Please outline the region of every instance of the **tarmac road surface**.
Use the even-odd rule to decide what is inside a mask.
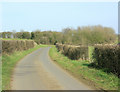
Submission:
[[[44,47],[46,48],[41,48],[35,51],[30,54],[29,54],[22,59],[18,62],[15,68],[12,76],[11,87],[12,90],[94,90],[89,87],[76,79],[72,76],[62,69],[51,60],[48,54],[50,47]]]

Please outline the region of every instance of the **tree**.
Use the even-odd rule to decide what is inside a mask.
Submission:
[[[16,35],[16,30],[12,30],[13,38],[17,38]]]
[[[22,34],[24,33],[20,32],[17,32],[16,34],[16,38],[22,39]]]
[[[23,32],[22,35],[22,39],[30,39],[31,37],[30,33],[28,32]]]

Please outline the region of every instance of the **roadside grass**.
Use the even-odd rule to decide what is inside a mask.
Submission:
[[[17,62],[25,56],[30,53],[42,47],[48,47],[48,45],[37,45],[37,46],[31,49],[24,51],[19,51],[18,53],[18,51],[14,53],[11,55],[2,55],[2,90],[10,90],[11,87],[10,86],[11,76],[13,72],[13,70]]]
[[[88,53],[90,62],[94,61],[92,59],[92,54],[94,50],[94,47],[93,46],[89,46],[88,49],[89,49]]]
[[[84,82],[88,85],[90,85],[95,88],[99,90],[99,89],[104,90],[118,90],[119,84],[118,86],[118,81],[120,81],[120,79],[118,77],[111,73],[110,75],[110,73],[108,74],[101,70],[100,70],[93,68],[88,67],[90,63],[87,61],[77,60],[79,61],[73,60],[71,60],[67,58],[67,57],[63,55],[59,52],[57,50],[55,47],[55,46],[51,48],[49,52],[49,54],[52,60],[56,62],[58,64],[64,69],[66,70],[79,80]]]

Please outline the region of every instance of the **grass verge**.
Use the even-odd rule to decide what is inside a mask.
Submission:
[[[92,62],[92,54],[94,50],[94,47],[93,46],[89,46],[88,48],[89,52],[88,50],[89,58],[90,62]]]
[[[11,55],[2,55],[2,90],[10,90],[10,86],[11,76],[14,68],[17,62],[25,56],[30,53],[42,47],[47,47],[47,45],[37,45],[36,47],[25,51],[17,52],[16,52]]]
[[[109,74],[106,73],[101,70],[96,70],[98,69],[88,67],[89,64],[91,64],[87,61],[81,61],[71,60],[69,59],[65,56],[58,52],[56,48],[54,47],[52,47],[49,52],[49,54],[52,60],[59,64],[61,67],[65,69],[74,76],[81,81],[81,80],[85,82],[86,84],[94,86],[96,89],[107,90],[118,90],[118,81],[120,81],[120,79],[116,76],[112,74],[109,73]]]

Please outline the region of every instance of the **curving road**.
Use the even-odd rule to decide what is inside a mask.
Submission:
[[[78,81],[73,77],[70,75],[65,71],[55,64],[50,58],[48,54],[50,47],[45,47],[47,48],[41,48],[26,56],[21,60],[18,63],[15,68],[14,71],[11,83],[11,86],[12,90],[92,90],[91,88],[82,83]]]

